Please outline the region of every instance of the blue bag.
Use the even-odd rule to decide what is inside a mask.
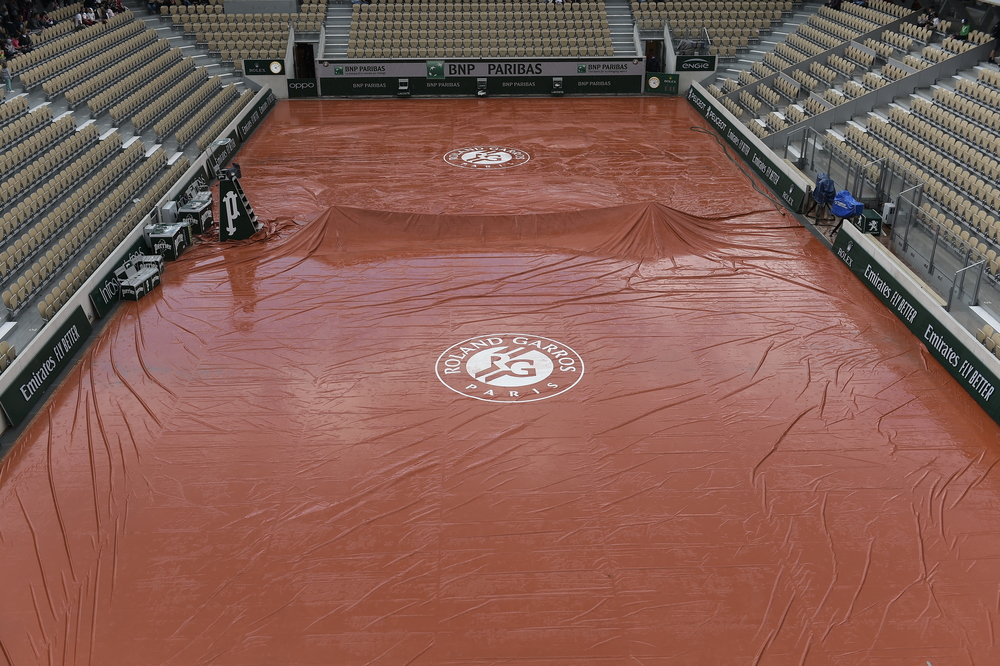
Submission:
[[[835,197],[831,210],[832,214],[837,217],[844,218],[854,217],[863,213],[864,205],[853,198],[850,192],[846,190],[841,190]]]

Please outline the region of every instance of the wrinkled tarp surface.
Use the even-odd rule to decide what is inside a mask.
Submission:
[[[997,664],[1000,515],[998,428],[859,282],[817,241],[753,190],[710,137],[689,130],[696,118],[681,100],[613,99],[397,103],[282,103],[240,156],[249,198],[270,221],[266,235],[240,244],[202,244],[168,266],[161,288],[138,303],[125,303],[21,437],[0,468],[0,661],[10,664],[893,664]],[[510,332],[544,336],[578,351],[587,369],[574,388],[551,398],[519,405],[480,401],[452,392],[434,374],[439,354],[469,337]],[[454,147],[511,144],[533,155],[526,165],[494,173],[450,167],[440,156]]]

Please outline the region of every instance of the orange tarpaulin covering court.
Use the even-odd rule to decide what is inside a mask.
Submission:
[[[754,189],[682,100],[605,99],[281,103],[239,156],[246,191],[268,229],[250,242],[201,244],[167,266],[162,286],[139,302],[123,303],[10,451],[0,469],[0,664],[194,664],[990,664],[998,661],[1000,498],[998,427],[823,245]],[[442,156],[466,147],[461,159],[497,164],[506,148],[510,167],[484,169],[448,163]]]

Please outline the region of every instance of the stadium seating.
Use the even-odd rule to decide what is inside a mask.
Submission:
[[[159,121],[153,126],[157,139],[161,141],[182,122],[195,111],[197,107],[203,104],[219,91],[222,80],[218,77],[212,77],[197,88],[189,92],[177,106],[171,110]]]
[[[64,165],[81,150],[88,147],[98,138],[97,125],[89,124],[80,130],[67,136],[44,153],[34,157],[27,164],[0,184],[0,207],[4,206],[25,191],[39,182],[45,182],[54,170]],[[72,124],[72,118],[66,117],[64,120]]]
[[[0,341],[0,371],[5,370],[16,357],[16,353],[15,348],[6,341]]]
[[[190,166],[190,161],[186,158],[181,158],[155,183],[139,202],[134,205],[105,233],[92,251],[79,260],[58,282],[56,286],[38,303],[38,309],[43,319],[48,320],[56,313],[149,212],[155,204],[173,185]]]
[[[293,26],[298,32],[319,32],[326,14],[326,1],[319,3],[304,3],[297,13],[224,14],[221,2],[213,5],[171,6],[165,14],[171,16],[174,27],[194,36],[197,43],[206,45],[211,53],[218,54],[224,62],[233,62],[237,69],[242,68],[243,59],[261,59],[284,58],[288,47],[289,26]]]
[[[133,24],[133,17],[131,11],[127,11],[114,17],[106,23],[99,23],[67,35],[34,49],[28,53],[13,59],[10,63],[11,74],[19,76],[21,83],[28,88],[62,71],[71,63],[80,60],[84,51],[95,52],[91,45],[103,36],[117,36],[123,28],[126,33],[133,34],[142,30],[144,25],[137,22],[134,27],[127,27]],[[113,38],[109,43],[115,43]]]
[[[519,57],[612,55],[610,29],[602,2],[583,2],[561,5],[547,4],[541,0],[527,0],[516,4],[503,4],[496,2],[457,4],[453,2],[392,4],[383,2],[354,6],[347,55],[353,58],[429,57]]]
[[[190,58],[180,60],[180,51],[175,49],[170,51],[136,75],[135,80],[131,77],[118,87],[112,89],[92,100],[94,104],[90,106],[92,113],[111,104],[110,115],[115,122],[121,122],[152,99],[162,94],[166,90],[194,71],[194,60]],[[140,87],[135,88],[144,81],[147,82]]]
[[[205,69],[199,68],[190,73],[174,85],[158,96],[132,116],[132,123],[137,131],[142,131],[152,125],[162,115],[194,91],[207,80],[208,76]]]

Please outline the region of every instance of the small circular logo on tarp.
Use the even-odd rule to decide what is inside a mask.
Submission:
[[[437,360],[436,373],[441,382],[450,389],[465,396],[490,402],[531,402],[556,396],[572,388],[582,377],[584,370],[583,360],[574,350],[562,343],[545,337],[521,334],[490,334],[467,339],[446,349]]]
[[[499,169],[510,168],[523,165],[529,161],[530,156],[527,152],[515,148],[494,146],[472,146],[453,150],[445,154],[444,161],[453,166],[465,168],[484,169]]]

